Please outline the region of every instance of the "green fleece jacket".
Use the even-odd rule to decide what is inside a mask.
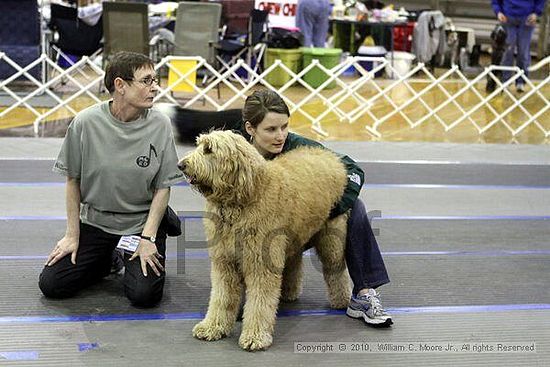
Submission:
[[[341,200],[335,205],[330,214],[330,218],[333,218],[344,213],[348,210],[352,208],[359,195],[362,186],[364,182],[364,171],[357,165],[355,161],[346,155],[335,153],[339,156],[347,171],[348,182]],[[289,151],[301,146],[312,146],[328,149],[316,141],[304,137],[294,133],[289,133],[282,150],[281,154]],[[231,126],[227,126],[228,129],[231,129],[239,133],[249,140],[250,137],[244,129],[241,122],[239,125]]]

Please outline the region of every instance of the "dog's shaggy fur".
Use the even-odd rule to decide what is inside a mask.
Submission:
[[[179,165],[190,181],[207,199],[205,226],[212,266],[211,273],[212,287],[208,311],[205,318],[193,328],[193,336],[205,340],[217,340],[229,334],[233,327],[238,313],[243,284],[246,291],[242,331],[239,341],[240,346],[247,350],[265,349],[272,344],[272,336],[279,300],[292,301],[297,299],[301,290],[301,277],[302,253],[305,247],[314,246],[320,258],[332,308],[345,308],[350,299],[350,284],[346,269],[344,254],[347,214],[328,221],[330,209],[340,199],[347,181],[345,168],[337,156],[321,148],[298,148],[268,162],[241,136],[228,131],[216,131],[197,138],[198,148],[180,161]]]

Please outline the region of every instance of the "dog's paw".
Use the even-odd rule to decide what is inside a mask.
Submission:
[[[239,339],[239,345],[245,350],[249,351],[253,351],[264,350],[270,347],[273,341],[273,337],[270,333],[266,332],[253,333],[243,332]]]
[[[285,303],[289,303],[297,301],[299,297],[299,293],[297,294],[282,294],[279,300]]]
[[[283,286],[281,290],[281,294],[280,299],[283,302],[289,303],[290,302],[295,302],[299,297],[301,293],[301,288],[302,287],[298,286],[293,287]]]
[[[213,341],[218,340],[226,336],[227,336],[228,332],[224,331],[222,327],[213,324],[203,320],[194,326],[192,332],[194,337],[198,339],[209,341]]]
[[[345,298],[347,299],[334,299],[330,300],[330,305],[332,309],[346,309],[349,305],[349,298]]]
[[[336,309],[344,309],[348,307],[351,296],[350,288],[344,285],[341,287],[329,289],[329,299],[331,308]]]

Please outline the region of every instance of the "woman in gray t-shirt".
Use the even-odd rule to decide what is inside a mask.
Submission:
[[[152,108],[158,82],[152,61],[144,55],[128,52],[120,52],[113,56],[106,70],[104,83],[112,96],[112,100],[94,105],[78,113],[70,125],[53,170],[67,177],[66,201],[67,211],[67,227],[65,236],[59,241],[48,257],[45,267],[40,276],[39,285],[45,296],[55,298],[71,297],[81,289],[98,281],[110,273],[111,265],[111,254],[120,241],[125,241],[138,245],[134,253],[125,253],[124,260],[125,265],[124,284],[126,294],[133,304],[141,306],[153,306],[161,300],[164,282],[164,260],[166,233],[159,227],[169,201],[170,187],[183,179],[183,174],[177,169],[177,157],[169,118]]]

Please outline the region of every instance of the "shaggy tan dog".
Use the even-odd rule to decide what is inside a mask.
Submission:
[[[198,147],[180,161],[179,166],[194,187],[198,189],[207,200],[205,226],[209,247],[212,286],[208,311],[205,318],[194,327],[193,334],[196,338],[212,341],[228,335],[233,327],[238,313],[243,284],[246,292],[242,331],[239,341],[241,347],[249,351],[264,349],[272,345],[272,336],[279,300],[295,301],[301,292],[302,270],[302,252],[306,246],[314,246],[322,263],[331,306],[335,308],[347,307],[350,296],[350,285],[344,258],[347,214],[327,222],[330,210],[340,198],[347,181],[345,168],[336,155],[322,148],[298,148],[268,162],[241,136],[228,131],[216,131],[206,135],[201,135],[197,140]]]

